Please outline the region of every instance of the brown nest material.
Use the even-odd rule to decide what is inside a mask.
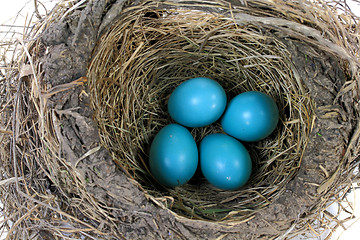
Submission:
[[[313,106],[308,91],[297,74],[285,45],[274,37],[263,34],[260,28],[254,25],[239,25],[229,16],[195,10],[169,10],[154,11],[153,5],[125,10],[119,21],[100,39],[90,66],[88,74],[93,106],[99,126],[102,143],[113,155],[118,164],[152,196],[156,198],[164,198],[162,202],[175,211],[184,213],[191,218],[219,220],[245,220],[283,193],[284,187],[297,173],[309,136],[313,115]],[[254,173],[248,186],[238,191],[220,191],[213,188],[200,176],[187,185],[173,189],[164,189],[158,186],[150,175],[147,165],[149,145],[152,139],[160,129],[172,121],[167,112],[167,100],[173,89],[183,81],[198,76],[204,76],[218,81],[223,87],[230,98],[242,92],[253,90],[265,92],[275,99],[280,110],[281,122],[273,135],[265,140],[248,145],[255,165]],[[208,134],[222,131],[218,123],[207,127],[190,129],[197,143]],[[166,199],[172,199],[168,204]]]
[[[344,223],[325,209],[333,203],[343,204],[353,182],[359,179],[359,145],[360,127],[358,106],[360,73],[359,38],[359,20],[343,2],[234,1],[99,1],[62,2],[26,36],[27,42],[12,43],[22,48],[16,62],[3,62],[7,67],[2,77],[1,160],[1,192],[5,217],[1,229],[9,229],[8,239],[31,239],[85,238],[94,239],[161,239],[165,238],[186,239],[284,239],[307,233],[319,236],[323,231],[340,226]],[[186,79],[200,76],[216,79],[224,88],[229,99],[244,91],[255,90],[267,93],[275,99],[280,111],[280,122],[274,133],[263,141],[246,144],[253,159],[254,168],[250,182],[238,191],[221,191],[212,187],[199,172],[186,186],[167,188],[158,184],[150,174],[147,163],[149,147],[153,138],[161,128],[172,121],[166,110],[167,100],[173,89]],[[221,126],[216,123],[207,127],[190,129],[197,143],[208,134],[221,131]]]

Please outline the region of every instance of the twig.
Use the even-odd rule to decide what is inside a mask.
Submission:
[[[87,229],[81,229],[81,231],[91,231],[97,233],[95,234],[103,235],[107,235],[107,234],[100,231],[89,224],[80,220],[69,214],[53,207],[34,198],[28,195],[21,191],[19,191],[19,194],[24,197],[31,201],[40,204],[36,206],[38,206],[40,205],[52,210],[53,211],[77,222],[89,228]]]
[[[10,184],[16,182],[20,180],[23,180],[23,177],[18,178],[14,177],[13,177],[3,180],[0,181],[0,186]]]
[[[39,14],[38,5],[38,0],[34,0],[34,6],[35,14],[39,20],[40,19],[42,18],[40,12]]]

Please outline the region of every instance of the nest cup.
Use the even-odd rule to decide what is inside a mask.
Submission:
[[[189,218],[219,221],[244,221],[269,204],[283,192],[287,183],[294,177],[298,170],[307,144],[314,112],[312,100],[306,87],[302,82],[291,61],[287,46],[269,31],[252,24],[239,24],[232,16],[226,5],[221,13],[218,7],[200,7],[179,9],[172,5],[160,6],[149,4],[124,10],[117,21],[100,38],[94,51],[88,74],[92,105],[99,128],[102,143],[112,154],[114,161],[146,192],[147,196],[162,207]],[[153,138],[162,127],[173,122],[167,111],[167,102],[172,91],[184,81],[196,77],[206,77],[218,81],[227,93],[228,101],[238,94],[248,91],[259,91],[270,95],[277,103],[280,114],[280,120],[275,131],[266,139],[252,143],[244,143],[251,155],[254,167],[250,180],[247,185],[236,191],[222,191],[211,186],[198,171],[192,180],[182,186],[174,188],[167,188],[159,184],[151,175],[148,165],[149,147]],[[221,125],[217,122],[209,126],[189,129],[198,144],[207,134],[222,132]]]

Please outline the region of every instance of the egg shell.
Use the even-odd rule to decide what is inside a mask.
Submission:
[[[155,137],[150,147],[149,162],[150,169],[153,175],[158,181],[164,185],[171,187],[179,186],[184,184],[192,178],[198,166],[198,149],[194,139],[189,131],[184,127],[177,124],[169,124],[160,130]]]
[[[236,190],[245,185],[251,176],[252,166],[251,158],[247,150],[239,141],[232,137],[224,134],[216,133],[218,134],[210,134],[203,139],[200,144],[200,164],[202,173],[211,184],[220,189],[227,190]]]
[[[168,103],[168,111],[171,117],[179,124],[189,127],[202,127],[211,124],[219,119],[223,113],[226,107],[227,99],[225,91],[219,83],[209,78],[200,77],[188,80],[179,85],[171,94]]]
[[[250,91],[239,94],[230,101],[221,121],[223,130],[228,134],[240,140],[250,142],[258,141],[264,139],[272,133],[276,127],[279,119],[279,112],[275,101],[268,95],[264,93],[255,91]]]

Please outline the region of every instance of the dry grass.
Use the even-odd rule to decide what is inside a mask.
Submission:
[[[357,102],[359,95],[360,71],[359,41],[359,19],[349,10],[344,2],[333,1],[325,2],[251,1],[234,11],[226,1],[211,0],[200,3],[185,0],[180,3],[164,2],[165,10],[155,3],[134,6],[125,10],[122,18],[101,37],[89,70],[89,80],[102,142],[113,154],[115,162],[146,191],[147,196],[162,207],[170,208],[175,214],[197,219],[234,222],[246,221],[281,194],[284,187],[297,173],[313,122],[313,105],[306,88],[299,78],[284,44],[271,35],[262,34],[263,29],[267,32],[276,29],[341,59],[343,69],[350,77],[338,94],[337,99],[350,92]],[[39,66],[39,55],[42,50],[38,37],[47,27],[80,7],[73,1],[64,1],[27,34],[24,41],[17,42],[19,51],[15,54],[12,63],[4,60],[4,74],[1,78],[0,185],[5,220],[1,222],[0,229],[10,229],[8,238],[21,239],[43,238],[54,239],[84,236],[91,238],[107,235],[122,238],[117,228],[118,220],[113,218],[98,201],[94,200],[86,191],[84,180],[79,178],[74,167],[58,155],[59,149],[56,118],[46,106],[48,89],[40,84],[42,75]],[[241,92],[254,89],[268,93],[277,101],[281,114],[281,123],[275,133],[265,141],[246,146],[251,150],[256,170],[248,186],[236,192],[222,192],[214,189],[199,176],[183,187],[168,190],[155,182],[146,167],[147,151],[152,138],[161,127],[170,122],[166,109],[166,100],[173,89],[186,78],[205,76],[219,81],[227,91],[229,98]],[[333,202],[345,202],[352,182],[360,177],[352,172],[359,166],[359,144],[360,126],[353,133],[336,176],[325,183],[328,188],[323,197],[304,218],[299,219],[289,231],[278,237],[280,239],[311,231],[318,235],[322,229],[331,229],[330,224],[336,222],[338,227],[344,222],[326,213],[327,206]],[[208,133],[222,131],[217,124],[209,127],[191,130],[197,141]],[[49,192],[48,179],[57,186],[57,191],[64,194],[54,195]],[[69,198],[67,192],[75,189],[79,197]],[[64,87],[68,89],[84,83],[76,81]],[[106,233],[97,227],[96,222],[104,222]],[[173,10],[179,3],[185,9]]]
[[[308,93],[300,79],[296,78],[296,71],[290,60],[290,55],[284,44],[274,38],[261,33],[261,28],[254,25],[239,26],[234,19],[229,19],[223,15],[193,10],[173,11],[153,11],[153,6],[141,7],[137,9],[133,8],[104,36],[100,40],[89,69],[89,82],[93,98],[93,104],[103,143],[113,153],[118,164],[123,168],[154,198],[173,199],[170,205],[174,211],[196,219],[227,220],[236,220],[241,221],[250,217],[282,193],[283,188],[294,176],[299,168],[301,157],[305,149],[313,116],[313,107]],[[159,186],[151,176],[147,166],[148,149],[155,134],[165,125],[172,121],[166,110],[167,100],[173,89],[183,81],[198,76],[204,76],[216,80],[224,87],[229,99],[244,91],[255,90],[267,93],[275,99],[280,110],[281,120],[279,127],[272,136],[263,141],[246,145],[250,150],[255,166],[255,171],[248,186],[238,191],[219,191],[213,188],[200,176],[185,186],[173,189],[165,189]],[[218,123],[210,126],[191,130],[197,143],[208,133],[222,132]]]

